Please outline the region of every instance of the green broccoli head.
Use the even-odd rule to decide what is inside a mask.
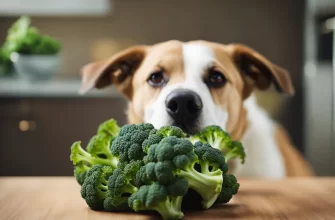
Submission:
[[[230,159],[240,158],[242,163],[244,163],[245,157],[246,156],[244,150],[243,146],[240,142],[236,141],[233,141],[229,134],[225,131],[219,126],[215,125],[210,125],[212,126],[208,126],[203,129],[198,133],[190,137],[190,140],[193,144],[200,141],[200,142],[209,144],[210,145],[214,148],[221,150],[224,154],[227,163]]]
[[[115,119],[110,119],[100,124],[97,130],[97,134],[107,136],[114,137],[118,136],[119,132],[120,132],[120,128]]]
[[[143,182],[157,182],[162,185],[169,185],[176,180],[176,176],[184,178],[188,181],[189,187],[199,193],[203,199],[202,203],[204,208],[208,208],[211,207],[217,198],[222,188],[222,174],[227,171],[227,164],[226,164],[222,154],[219,150],[212,148],[209,144],[204,145],[200,142],[193,146],[191,142],[184,138],[178,138],[175,136],[169,136],[164,138],[157,144],[152,145],[149,149],[145,160],[146,168],[141,170],[139,176]],[[200,164],[201,168],[201,172],[195,169],[196,164]]]
[[[245,154],[244,148],[241,142],[237,141],[232,141],[230,145],[228,147],[224,152],[224,156],[227,161],[231,160],[232,159],[238,158],[240,159],[242,164],[246,163],[245,162],[246,152]]]
[[[236,177],[234,175],[228,174],[224,174],[223,176],[223,180],[222,189],[220,195],[219,195],[217,200],[216,203],[228,203],[234,195],[236,195],[238,192],[240,185],[237,181]]]
[[[140,187],[138,191],[132,194],[129,198],[128,202],[129,206],[135,211],[150,211],[148,210],[156,211],[165,219],[183,219],[184,215],[181,209],[182,200],[183,196],[172,196],[169,192],[168,187],[159,184],[155,182],[150,185],[144,185]],[[176,190],[171,191],[178,194]],[[181,186],[185,186],[182,183]]]
[[[136,161],[132,161],[124,166],[124,164],[115,170],[108,180],[108,199],[105,203],[105,209],[108,210],[114,207],[125,206],[123,205],[127,203],[129,196],[138,190],[135,183],[135,178],[136,174],[140,169],[143,165],[143,161],[140,160]]]
[[[106,197],[107,192],[108,188],[107,186],[108,182],[108,178],[112,175],[114,169],[113,167],[96,164],[98,165],[94,165],[87,173],[87,176],[82,186],[81,187],[81,194],[82,198],[86,201],[87,204],[91,209],[96,210],[103,209],[103,204]]]
[[[216,148],[222,150],[228,147],[228,146],[232,140],[229,134],[223,130],[220,126],[215,125],[211,125],[206,127],[196,134],[190,137],[191,142],[194,143],[199,141],[201,142],[210,144],[213,148]]]
[[[142,144],[149,136],[150,131],[155,128],[150,124],[141,124],[137,125],[133,124],[128,124],[120,128],[119,137],[118,135],[114,140],[111,147],[111,151],[113,155],[118,156],[121,163],[127,163],[133,160],[142,160],[145,155],[142,149]]]
[[[228,172],[228,166],[226,162],[225,163],[225,158],[222,152],[218,149],[211,147],[209,144],[205,144],[201,142],[198,142],[194,144],[194,151],[197,156],[198,156],[200,165],[201,165],[201,172],[204,173],[213,172],[219,170],[220,170],[224,173]]]
[[[190,154],[184,155],[179,156],[177,160],[175,159],[174,165],[178,168],[177,173],[178,176],[183,177],[188,180],[190,188],[197,192],[202,198],[202,204],[203,208],[207,209],[211,207],[214,203],[221,192],[223,179],[222,174],[227,172],[227,165],[221,152],[217,149],[212,148],[210,145],[197,142],[194,146],[194,154]]]
[[[139,172],[138,177],[142,183],[149,183],[155,181],[157,181],[159,184],[166,185],[170,184],[175,181],[175,175],[176,165],[173,163],[177,163],[181,160],[177,158],[179,158],[188,154],[188,153],[192,154],[193,150],[193,146],[190,141],[186,139],[178,138],[175,136],[169,136],[164,138],[157,144],[151,145],[148,151],[147,155],[144,160],[146,164],[144,168]]]
[[[80,162],[79,164],[78,162],[78,164],[74,166],[74,175],[78,183],[81,185],[83,184],[86,178],[87,173],[90,169],[90,167],[86,166],[85,163]]]
[[[146,166],[142,166],[136,174],[135,176],[134,183],[135,186],[139,187],[143,185],[150,185],[153,181],[153,180],[149,178],[147,174],[147,169],[146,171],[147,167]]]
[[[180,138],[185,138],[187,135],[182,129],[176,126],[164,126],[157,130],[156,134],[162,137],[174,136]]]
[[[148,135],[150,136],[145,140],[144,140],[142,144],[142,148],[143,152],[147,153],[149,149],[152,145],[157,144],[163,139],[163,137],[154,133]]]

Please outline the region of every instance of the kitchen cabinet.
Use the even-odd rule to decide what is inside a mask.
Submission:
[[[2,98],[0,101],[0,176],[44,176],[73,175],[73,167],[69,159],[71,144],[75,141],[81,140],[84,147],[92,135],[96,132],[97,127],[101,122],[110,118],[114,118],[118,121],[120,125],[126,123],[125,111],[126,103],[123,98],[79,98]]]

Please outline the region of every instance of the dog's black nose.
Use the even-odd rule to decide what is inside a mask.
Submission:
[[[200,97],[194,92],[190,90],[186,89],[179,89],[172,91],[167,97],[165,103],[168,114],[174,119],[176,124],[184,124],[190,122],[192,122],[201,112],[203,105]]]

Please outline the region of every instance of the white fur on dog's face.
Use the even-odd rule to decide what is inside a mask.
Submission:
[[[215,104],[209,89],[203,80],[203,74],[214,61],[215,59],[215,55],[211,48],[203,44],[193,43],[188,44],[183,44],[182,49],[185,79],[184,82],[180,82],[175,84],[165,86],[161,91],[156,101],[146,106],[144,110],[144,122],[153,124],[157,128],[164,126],[173,124],[173,119],[167,114],[165,102],[166,98],[173,90],[182,88],[191,90],[199,95],[203,104],[202,112],[196,123],[198,130],[210,125],[218,125],[225,129],[228,118],[228,113]]]

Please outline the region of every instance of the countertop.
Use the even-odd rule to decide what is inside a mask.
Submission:
[[[43,80],[31,82],[19,78],[9,77],[0,77],[0,97],[12,97],[21,98],[30,97],[46,97],[50,98],[57,97],[73,98],[77,98],[102,97],[100,98],[109,97],[115,97],[120,98],[122,97],[118,91],[112,86],[105,89],[99,90],[94,90],[84,95],[80,95],[78,92],[81,83],[80,79],[74,78],[56,78],[48,80]]]
[[[273,180],[240,180],[241,187],[239,192],[230,203],[223,205],[212,207],[211,209],[194,212],[185,212],[185,219],[299,219],[305,220],[312,219],[335,219],[335,178],[297,178],[277,181]],[[113,213],[109,212],[93,211],[89,209],[84,201],[80,196],[80,187],[73,177],[2,177],[0,180],[0,219],[25,220],[53,219],[58,220],[66,219],[73,220],[77,219],[82,220],[89,219],[93,220],[128,219],[138,220],[143,219],[155,219],[155,217],[137,213]]]

